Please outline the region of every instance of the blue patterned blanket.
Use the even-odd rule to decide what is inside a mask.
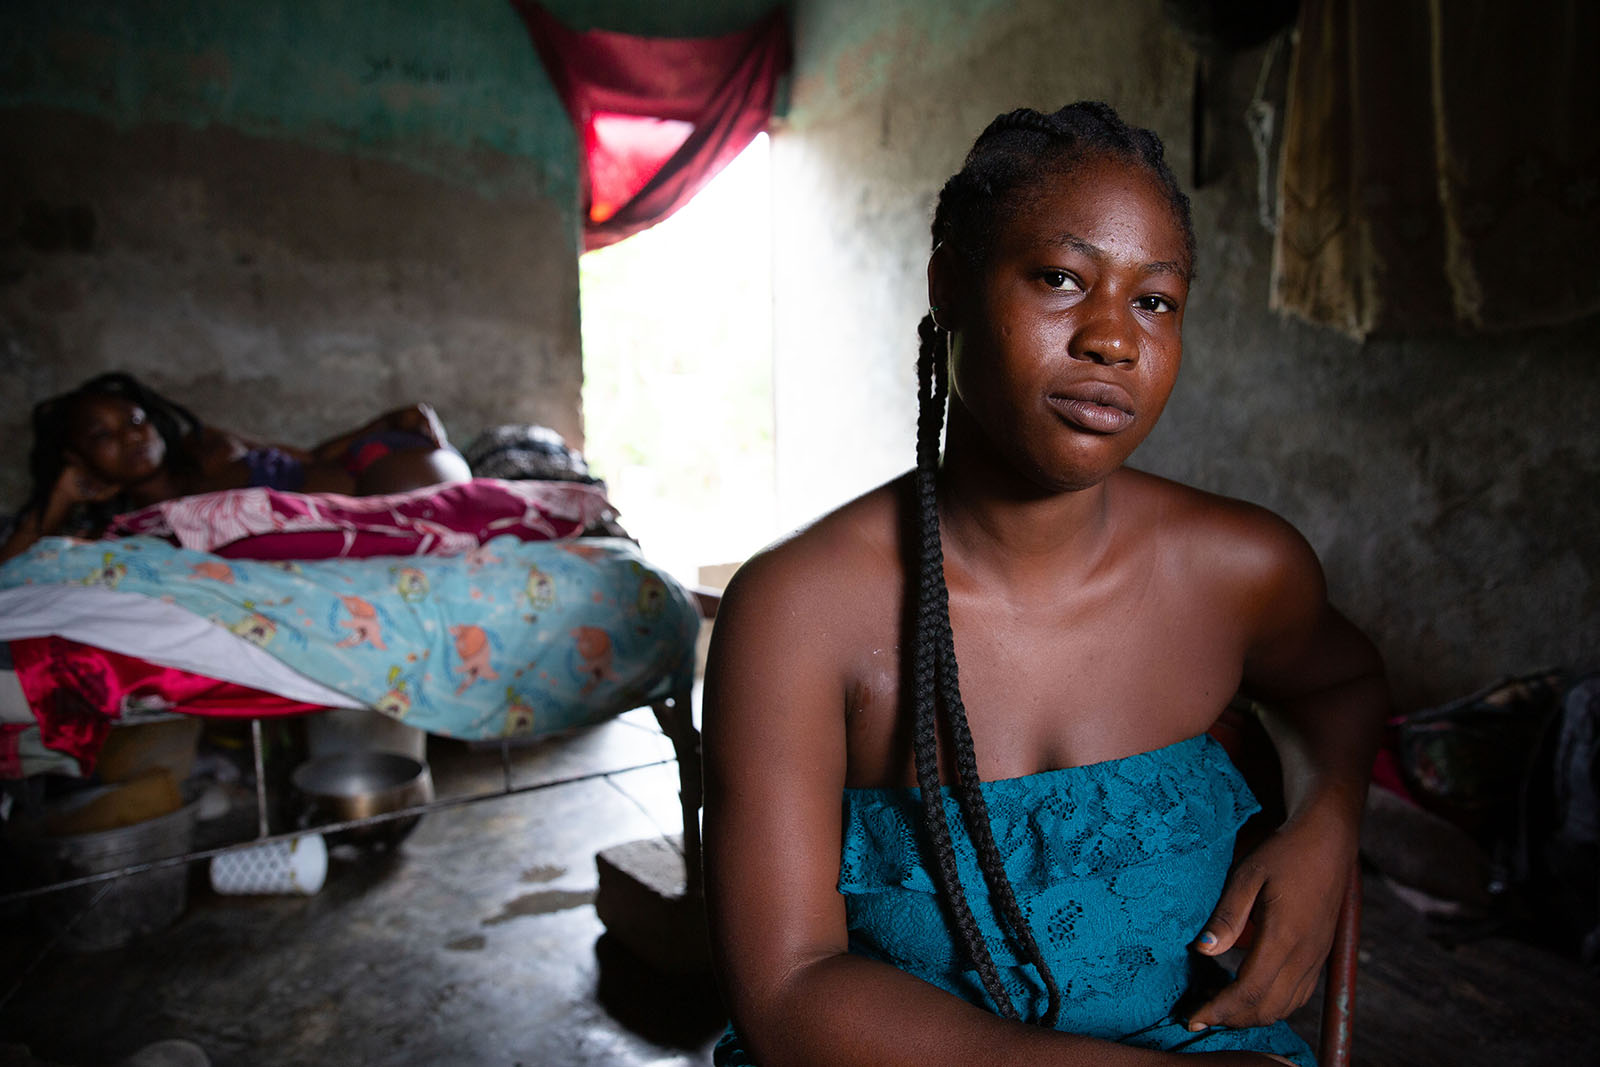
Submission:
[[[95,585],[170,602],[232,631],[310,678],[425,731],[468,740],[543,734],[594,723],[690,687],[699,617],[688,593],[668,575],[645,562],[632,542],[616,538],[525,542],[509,536],[493,539],[467,555],[272,562],[225,559],[145,537],[87,544],[51,537],[0,568],[0,588],[47,583]]]

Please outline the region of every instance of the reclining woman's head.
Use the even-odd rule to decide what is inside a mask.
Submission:
[[[68,392],[36,403],[32,415],[33,438],[29,460],[32,487],[23,511],[42,510],[63,470],[73,458],[95,479],[119,489],[140,483],[164,469],[186,470],[194,461],[185,442],[201,429],[200,421],[186,408],[126,373],[110,372],[93,377]]]

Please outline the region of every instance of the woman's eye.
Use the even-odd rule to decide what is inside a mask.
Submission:
[[[1135,302],[1135,306],[1143,311],[1159,313],[1169,313],[1176,310],[1176,303],[1165,297],[1155,294],[1149,294],[1138,298]]]
[[[1068,292],[1080,291],[1082,287],[1074,277],[1066,271],[1052,269],[1042,272],[1042,279],[1050,288]]]

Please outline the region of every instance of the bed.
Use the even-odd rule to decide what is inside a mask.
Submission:
[[[0,677],[0,779],[47,771],[87,775],[112,724],[150,709],[193,715],[267,717],[341,708],[369,708],[431,734],[475,742],[530,739],[595,724],[637,707],[651,706],[679,755],[687,803],[698,805],[697,747],[689,701],[701,611],[692,593],[647,560],[627,537],[592,535],[616,530],[602,487],[579,482],[475,479],[468,483],[367,498],[247,489],[182,498],[118,518],[102,541],[46,538],[0,568],[0,639],[8,646],[13,666]]]

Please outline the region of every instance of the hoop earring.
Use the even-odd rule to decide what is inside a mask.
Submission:
[[[937,317],[937,313],[942,307],[938,305],[929,306],[928,315],[935,328],[948,335],[950,331],[940,323]]]

